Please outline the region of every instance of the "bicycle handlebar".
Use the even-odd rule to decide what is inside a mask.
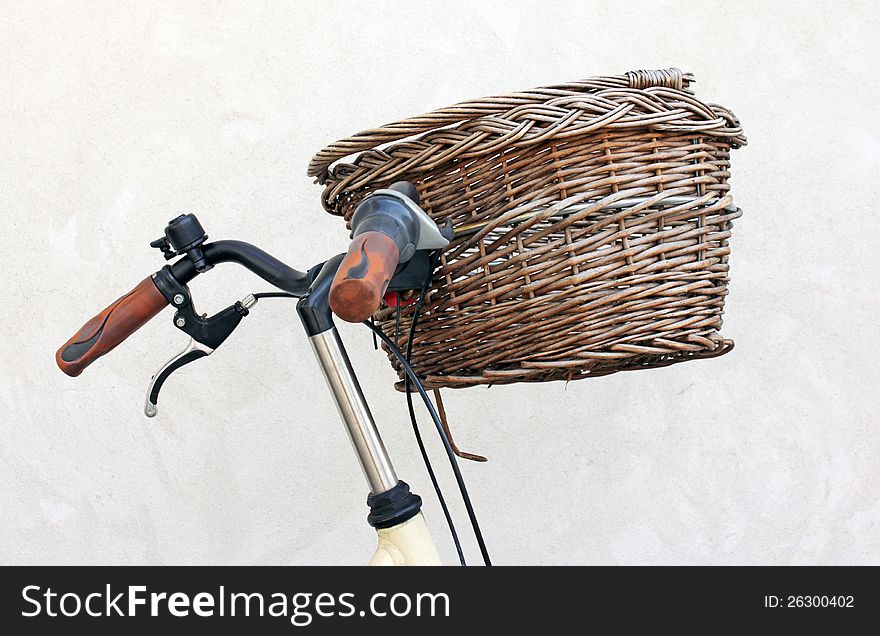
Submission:
[[[76,377],[90,364],[100,357],[109,352],[156,315],[168,304],[168,300],[157,288],[151,277],[147,277],[130,292],[117,300],[90,320],[56,352],[56,363],[63,372],[72,377]]]
[[[161,311],[173,299],[178,307],[176,290],[218,263],[237,262],[279,289],[298,297],[305,295],[321,268],[317,266],[306,272],[295,270],[259,248],[244,242],[230,240],[203,243],[207,237],[194,215],[184,215],[170,222],[164,238],[150,243],[169,257],[187,254],[142,282],[89,321],[56,352],[56,363],[65,374],[76,377],[96,359],[109,352]],[[365,320],[379,308],[386,290],[399,264],[409,260],[416,249],[434,248],[447,243],[436,226],[418,206],[418,190],[408,182],[397,182],[389,188],[393,196],[377,196],[360,206],[353,219],[353,241],[335,273],[328,296],[330,309],[343,320],[356,323]],[[419,230],[420,223],[427,224],[429,230]],[[420,243],[419,236],[428,238]]]
[[[77,333],[58,349],[55,357],[58,367],[69,376],[76,377],[90,364],[113,349],[155,316],[168,304],[172,294],[162,284],[164,275],[172,276],[180,285],[185,285],[199,274],[191,259],[185,256],[169,267],[143,280],[130,292],[123,296],[83,325]],[[294,269],[264,251],[245,242],[230,240],[223,240],[201,245],[204,259],[211,266],[225,262],[239,263],[276,287],[296,296],[301,296],[305,293],[317,272],[317,267],[305,273]]]
[[[305,272],[294,269],[270,254],[251,244],[237,240],[219,240],[201,245],[205,261],[212,267],[221,263],[232,262],[241,265],[272,285],[295,296],[302,296],[307,290],[314,277],[312,270]],[[197,276],[199,272],[189,258],[180,259],[171,266],[171,273],[179,283],[185,285]]]

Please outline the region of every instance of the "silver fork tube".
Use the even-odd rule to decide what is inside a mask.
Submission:
[[[345,425],[372,493],[377,494],[385,492],[397,485],[398,479],[377,428],[336,328],[331,328],[308,338],[317,358]]]

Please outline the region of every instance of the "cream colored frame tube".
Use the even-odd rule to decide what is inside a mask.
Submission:
[[[417,515],[402,523],[392,527],[378,530],[378,547],[369,563],[372,566],[429,566],[442,565],[440,558],[423,515],[420,511]]]

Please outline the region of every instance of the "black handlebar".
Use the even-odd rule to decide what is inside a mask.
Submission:
[[[221,240],[212,243],[208,243],[201,246],[205,261],[212,266],[220,263],[233,262],[240,264],[279,289],[299,297],[306,293],[312,281],[319,271],[320,265],[305,272],[294,269],[254,245],[236,240]],[[171,266],[171,273],[178,282],[185,285],[200,273],[190,258],[181,258]]]

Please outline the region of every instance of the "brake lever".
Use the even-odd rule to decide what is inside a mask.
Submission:
[[[173,318],[173,325],[190,336],[190,341],[184,349],[169,360],[152,376],[147,391],[144,408],[145,416],[152,418],[158,413],[158,395],[165,382],[173,372],[190,363],[210,355],[227,339],[257,301],[254,295],[249,295],[211,317],[200,316],[196,314],[188,288],[174,281],[173,285],[172,304],[178,309]]]
[[[155,417],[158,412],[157,404],[159,391],[167,378],[175,371],[189,363],[211,354],[215,350],[191,338],[186,347],[162,366],[157,373],[152,376],[147,392],[144,408],[145,415],[150,418]]]

